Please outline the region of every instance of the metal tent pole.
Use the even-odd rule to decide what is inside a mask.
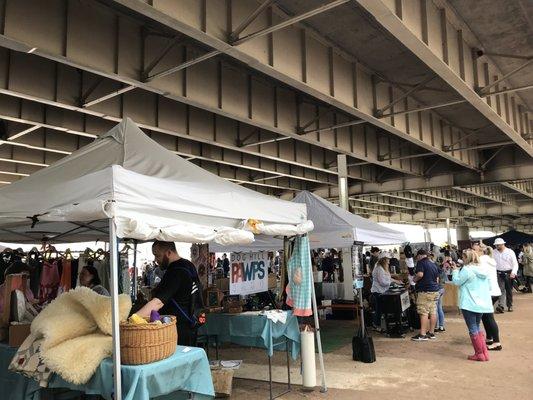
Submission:
[[[119,320],[118,275],[119,268],[118,265],[118,246],[114,221],[111,217],[109,220],[109,248],[110,256],[111,278],[110,282],[111,286],[112,314],[112,326],[113,348],[113,358],[114,400],[122,400],[121,375],[120,341]]]
[[[312,302],[314,319],[319,357],[320,366],[322,375],[322,385],[321,392],[323,393],[327,392],[326,378],[321,340],[320,326],[319,322],[317,305],[315,291],[314,282],[314,278],[312,268],[310,270],[311,277],[312,297]]]
[[[137,300],[138,290],[138,282],[137,278],[138,274],[137,259],[137,247],[138,243],[137,240],[134,240],[133,251],[134,251],[133,262],[133,299]]]

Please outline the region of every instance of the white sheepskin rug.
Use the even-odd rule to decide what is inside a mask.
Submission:
[[[43,337],[43,342],[41,346],[41,357],[43,361],[50,370],[58,374],[65,380],[74,384],[84,384],[91,378],[103,359],[112,355],[112,321],[111,298],[100,295],[86,287],[79,287],[61,295],[47,306],[34,320],[31,325],[31,332],[33,337]],[[123,294],[119,296],[119,309],[120,321],[125,321],[132,306],[130,296]]]

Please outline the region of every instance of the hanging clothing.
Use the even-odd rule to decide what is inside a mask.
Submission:
[[[71,260],[65,259],[61,261],[61,275],[58,292],[58,295],[65,292],[69,291],[72,287],[72,275]]]
[[[101,285],[107,289],[109,292],[110,290],[110,270],[109,257],[108,259],[107,257],[102,260],[94,260],[93,262],[93,266],[97,271],[101,281]]]
[[[78,277],[79,271],[79,261],[78,259],[74,259],[72,260],[71,261],[71,289],[75,289],[77,286]]]
[[[120,293],[131,295],[131,279],[129,269],[128,255],[121,255],[120,258],[119,269],[120,277],[119,281],[121,290]]]
[[[81,254],[78,259],[78,271],[76,276],[76,280],[75,287],[77,287],[81,286],[80,284],[79,275],[82,270],[85,266],[89,265],[89,262],[92,262],[86,254]]]
[[[312,283],[311,279],[312,267],[309,245],[309,241],[308,236],[300,236],[295,239],[295,244],[293,252],[288,262],[287,268],[289,283],[287,287],[287,304],[293,308],[293,312],[295,316],[308,316],[312,315],[311,299],[312,291],[311,287]]]
[[[52,262],[44,261],[43,264],[40,283],[40,294],[39,298],[41,302],[49,302],[55,299],[57,296],[60,280],[57,261]]]
[[[27,259],[27,263],[30,268],[30,277],[29,275],[30,283],[30,288],[35,298],[39,298],[40,285],[42,268],[42,260],[40,256],[39,252],[29,252]]]

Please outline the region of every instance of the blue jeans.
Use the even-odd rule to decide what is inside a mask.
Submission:
[[[445,327],[444,314],[443,308],[442,306],[443,298],[445,290],[446,289],[442,288],[439,291],[439,297],[437,303],[437,314],[438,316],[437,327]]]
[[[471,335],[475,335],[480,332],[480,325],[483,313],[477,313],[462,309],[462,313],[469,331],[470,336]]]

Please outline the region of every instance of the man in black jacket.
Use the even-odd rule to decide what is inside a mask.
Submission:
[[[178,344],[185,346],[195,346],[196,340],[196,330],[193,326],[193,296],[199,289],[197,282],[197,272],[195,266],[189,261],[180,257],[173,242],[167,242],[155,241],[152,247],[152,251],[156,262],[162,269],[166,271],[160,283],[152,292],[153,298],[136,313],[143,317],[149,317],[152,310],[156,310],[162,315],[175,315],[177,320],[178,340]]]

